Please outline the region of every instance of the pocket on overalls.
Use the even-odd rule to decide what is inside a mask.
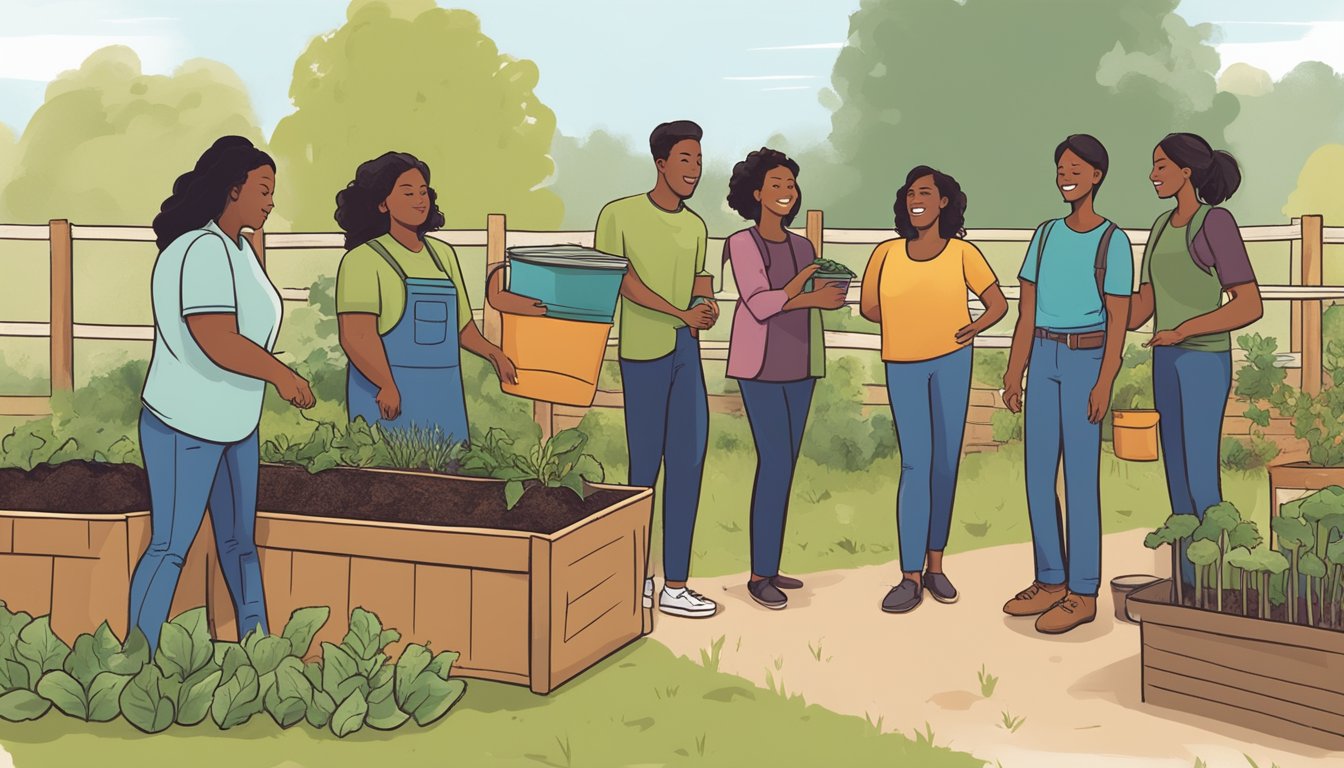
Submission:
[[[447,338],[448,326],[448,308],[444,301],[415,301],[413,312],[414,320],[414,337],[415,343],[425,345],[436,345],[444,343]]]

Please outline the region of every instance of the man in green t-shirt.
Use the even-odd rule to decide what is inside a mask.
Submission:
[[[708,232],[702,219],[684,203],[694,194],[702,172],[701,127],[687,120],[658,125],[649,141],[658,176],[652,191],[610,202],[599,214],[595,236],[595,249],[627,258],[631,264],[621,288],[619,351],[624,390],[630,485],[654,487],[661,467],[666,466],[663,491],[665,584],[657,602],[662,613],[689,618],[713,617],[718,605],[686,587],[708,435],[708,403],[696,332],[713,327],[719,312],[713,300],[712,278],[705,269]],[[645,600],[653,600],[652,578],[645,585]]]

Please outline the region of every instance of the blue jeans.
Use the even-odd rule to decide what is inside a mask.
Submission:
[[[1028,367],[1024,417],[1025,466],[1028,507],[1034,545],[1036,579],[1048,585],[1066,584],[1075,595],[1094,596],[1098,594],[1101,570],[1100,479],[1101,426],[1087,420],[1090,393],[1098,381],[1104,350],[1070,350],[1064,343],[1034,338]],[[1062,516],[1056,486],[1061,457],[1063,461],[1068,522],[1066,555]]]
[[[1153,349],[1153,376],[1155,405],[1160,417],[1159,428],[1170,500],[1173,514],[1193,514],[1202,520],[1205,510],[1222,502],[1220,467],[1220,447],[1223,417],[1231,388],[1232,372],[1230,352],[1197,351],[1165,346]],[[1184,541],[1181,554],[1181,565],[1185,583],[1194,584],[1194,566],[1184,554],[1189,542]]]
[[[223,444],[201,440],[173,430],[146,409],[140,417],[140,441],[149,481],[151,502],[151,539],[133,574],[130,596],[130,625],[141,629],[153,650],[157,646],[160,630],[168,615],[185,558],[202,524],[208,500],[216,542],[218,559],[234,604],[240,637],[257,627],[267,631],[262,579],[254,537],[259,461],[257,432],[237,443]]]
[[[973,349],[967,348],[930,360],[914,362],[890,362],[886,364],[887,386],[901,459],[897,506],[898,529],[902,572],[922,572],[927,552],[942,552],[948,543],[970,389]]]
[[[666,468],[663,490],[664,561],[665,579],[674,583],[688,580],[693,536],[708,440],[708,402],[698,343],[687,328],[678,328],[674,352],[651,361],[621,360],[625,405],[626,432],[629,457],[629,485],[653,488],[662,467]]]
[[[779,573],[791,486],[801,446],[816,380],[809,378],[794,382],[781,383],[740,380],[739,383],[757,454],[757,463],[752,498],[750,525],[752,574],[770,579]]]

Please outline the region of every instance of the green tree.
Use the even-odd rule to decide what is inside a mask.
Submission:
[[[1321,62],[1303,62],[1272,85],[1266,93],[1239,93],[1240,112],[1225,132],[1229,147],[1242,166],[1243,185],[1227,205],[1241,221],[1254,224],[1277,222],[1296,182],[1294,172],[1303,168],[1311,154],[1323,145],[1344,143],[1344,77]]]
[[[1296,188],[1289,197],[1282,211],[1285,216],[1291,217],[1312,214],[1322,215],[1328,225],[1337,225],[1344,221],[1344,195],[1340,194],[1339,180],[1344,177],[1344,142],[1319,147],[1306,161],[1297,180]]]
[[[113,46],[92,53],[77,70],[65,72],[48,86],[45,101],[29,122],[18,145],[18,157],[13,176],[0,197],[3,218],[25,222],[41,222],[55,217],[100,224],[149,224],[177,177],[192,167],[202,151],[221,135],[238,134],[260,143],[262,137],[243,83],[227,66],[203,59],[187,61],[170,76],[142,74],[140,60],[129,47]]]
[[[547,229],[560,225],[563,205],[553,191],[542,186],[555,170],[549,154],[555,130],[555,115],[534,93],[540,75],[535,63],[501,53],[470,11],[438,9],[432,0],[355,1],[349,7],[345,26],[314,39],[295,65],[290,94],[296,111],[279,122],[271,142],[283,175],[278,191],[280,209],[296,228],[329,230],[333,227],[334,195],[351,180],[359,163],[390,151],[410,152],[429,164],[449,228],[483,228],[487,213],[508,212],[512,226]]]
[[[7,125],[0,123],[0,189],[1,191],[11,178],[11,173],[17,159],[17,138],[13,132]]]
[[[1044,0],[1028,3],[993,0],[943,0],[914,3],[897,0],[865,0],[851,17],[848,41],[832,72],[833,91],[823,92],[823,103],[833,109],[831,138],[843,167],[834,182],[839,204],[832,222],[838,226],[876,226],[890,221],[893,198],[909,167],[925,162],[956,176],[969,196],[968,221],[974,226],[1025,226],[1064,211],[1053,183],[1053,149],[1067,134],[1082,132],[1094,134],[1109,147],[1111,181],[1100,194],[1100,210],[1127,225],[1148,225],[1161,207],[1145,182],[1154,143],[1171,130],[1196,131],[1218,145],[1237,108],[1237,97],[1216,91],[1217,52],[1207,43],[1213,26],[1192,27],[1174,12],[1178,0]]]

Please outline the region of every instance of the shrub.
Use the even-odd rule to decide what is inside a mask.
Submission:
[[[1221,465],[1227,470],[1248,471],[1264,468],[1279,455],[1281,449],[1274,443],[1257,434],[1246,440],[1226,436],[1221,443]]]
[[[1277,340],[1256,334],[1239,336],[1238,346],[1246,352],[1247,363],[1237,372],[1235,394],[1251,403],[1246,417],[1261,428],[1269,426],[1270,408],[1291,418],[1296,436],[1308,443],[1310,461],[1313,465],[1334,467],[1344,465],[1344,340],[1331,340],[1326,346],[1323,362],[1328,384],[1319,394],[1312,395],[1286,383],[1286,372],[1276,364]]]

